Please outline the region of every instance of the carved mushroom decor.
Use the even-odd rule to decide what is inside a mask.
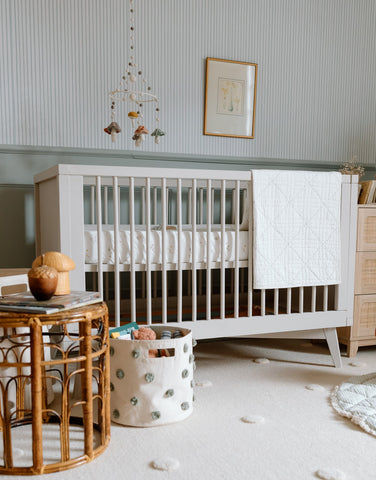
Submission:
[[[40,257],[41,261],[37,266],[33,264],[32,268],[28,272],[28,279],[29,287],[30,291],[37,301],[42,301],[49,300],[54,294],[56,290],[58,282],[58,273],[56,269],[48,265],[44,264],[44,255]]]
[[[58,252],[46,252],[45,254],[36,258],[32,264],[32,268],[37,267],[43,264],[53,268],[57,271],[57,285],[54,295],[65,295],[70,293],[70,289],[69,272],[75,268],[75,264],[73,260],[65,254]]]

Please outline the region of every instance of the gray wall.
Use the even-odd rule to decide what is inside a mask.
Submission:
[[[199,167],[248,168],[253,164],[298,168],[333,168],[357,155],[361,163],[373,171],[376,155],[376,93],[373,85],[376,74],[376,3],[372,0],[140,0],[134,1],[136,12],[136,58],[161,102],[161,126],[167,133],[158,147],[149,139],[136,151],[131,140],[127,108],[120,110],[118,120],[123,129],[114,146],[102,129],[110,122],[108,92],[117,86],[128,60],[129,34],[128,1],[120,0],[0,0],[0,179],[0,194],[7,209],[0,217],[9,219],[8,236],[18,242],[0,240],[0,266],[24,266],[32,260],[33,254],[25,224],[32,224],[32,209],[29,203],[31,188],[33,174],[57,162],[125,164],[137,163]],[[207,56],[257,63],[259,68],[256,104],[255,135],[254,140],[203,136],[203,125],[205,82],[205,60]],[[8,185],[19,184],[13,192]]]
[[[376,42],[376,2],[371,0],[135,0],[135,58],[161,102],[161,126],[168,134],[157,147],[152,141],[145,142],[142,150],[175,153],[221,155],[342,162],[357,154],[363,163],[374,163],[376,156],[375,114]],[[120,112],[119,122],[124,130],[114,147],[103,129],[110,121],[108,92],[117,86],[128,61],[128,1],[122,0],[0,0],[0,123],[0,144],[133,150],[126,105]],[[203,136],[205,61],[207,56],[257,63],[259,67],[256,107],[255,138],[251,140]]]

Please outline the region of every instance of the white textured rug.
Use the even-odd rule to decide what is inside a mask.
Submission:
[[[183,421],[165,426],[149,428],[133,428],[112,424],[110,444],[103,454],[90,463],[67,471],[36,477],[47,480],[102,480],[106,479],[169,480],[288,480],[347,479],[372,480],[376,479],[375,438],[336,412],[330,402],[331,391],[352,376],[369,374],[376,371],[376,347],[361,348],[355,360],[343,356],[343,369],[333,369],[326,344],[314,344],[305,340],[236,339],[201,343],[194,349],[197,368],[195,372],[195,402],[192,415]],[[20,480],[26,477],[15,476]],[[18,446],[22,450],[21,440]]]
[[[371,373],[350,378],[334,389],[331,395],[331,402],[335,410],[341,415],[348,418],[367,432],[376,436],[376,373]]]

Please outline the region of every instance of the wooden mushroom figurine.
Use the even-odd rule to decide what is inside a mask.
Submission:
[[[70,293],[69,272],[75,268],[75,263],[71,258],[64,254],[60,252],[47,252],[42,256],[40,256],[35,259],[32,264],[32,267],[36,267],[42,264],[52,267],[56,269],[58,273],[58,278],[57,285],[54,295],[65,295]]]

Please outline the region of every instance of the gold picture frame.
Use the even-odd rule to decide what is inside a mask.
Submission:
[[[208,57],[206,60],[206,78],[205,101],[204,130],[204,135],[236,137],[254,139],[256,95],[257,83],[257,64],[237,61],[220,59]]]

